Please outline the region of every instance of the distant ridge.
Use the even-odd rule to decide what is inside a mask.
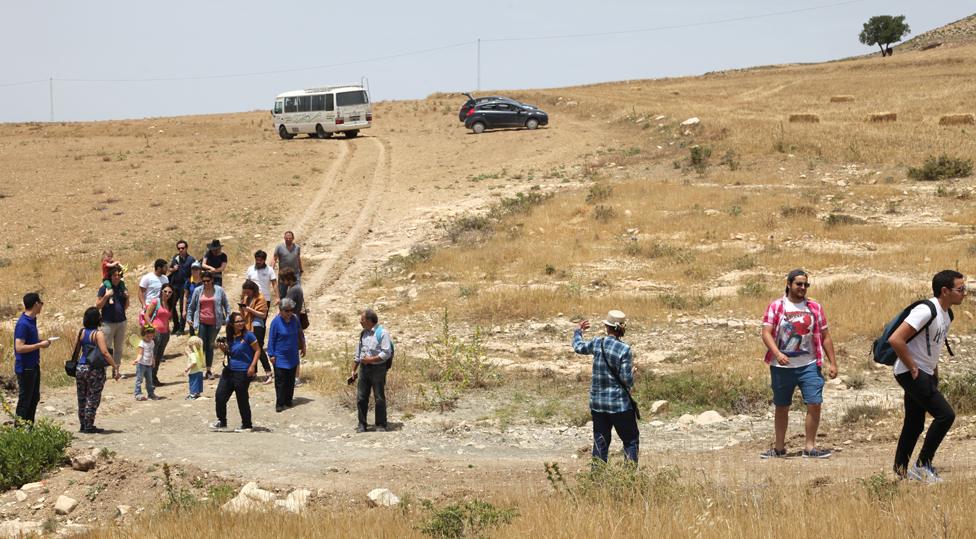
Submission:
[[[920,34],[898,46],[897,49],[904,50],[920,50],[942,46],[976,43],[976,13],[959,20]]]

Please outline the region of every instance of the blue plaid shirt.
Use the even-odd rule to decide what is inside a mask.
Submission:
[[[605,413],[618,413],[628,411],[631,407],[627,394],[620,386],[609,370],[603,356],[604,351],[609,363],[617,372],[621,380],[627,385],[628,389],[633,387],[632,356],[630,346],[612,336],[598,337],[584,343],[582,336],[582,330],[578,329],[574,332],[573,343],[573,348],[576,353],[589,355],[593,356],[590,396],[590,407],[593,411]]]

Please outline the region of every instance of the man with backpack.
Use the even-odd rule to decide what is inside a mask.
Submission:
[[[942,344],[947,342],[948,331],[953,317],[950,306],[961,304],[967,293],[964,276],[957,271],[945,270],[934,275],[932,282],[933,298],[913,304],[892,322],[900,321],[894,328],[887,342],[897,356],[894,366],[895,379],[904,391],[905,416],[895,455],[894,470],[899,477],[933,483],[943,481],[932,464],[937,449],[955,420],[955,412],[938,389],[938,364]],[[926,413],[932,415],[933,419],[915,464],[909,470],[908,465],[916,443],[924,428]],[[877,347],[874,360],[879,361]]]
[[[824,381],[822,366],[825,352],[829,363],[829,376],[834,379],[837,375],[837,364],[832,341],[823,309],[819,303],[807,298],[807,292],[810,286],[808,273],[801,269],[795,269],[788,274],[785,295],[769,304],[763,318],[762,339],[767,349],[764,361],[769,365],[775,410],[774,426],[775,446],[760,454],[762,459],[786,457],[785,441],[793,395],[798,385],[807,410],[805,425],[805,446],[801,455],[805,458],[829,458],[832,452],[815,447],[816,437],[820,422]]]
[[[358,380],[357,394],[358,423],[356,432],[367,432],[367,414],[371,390],[375,400],[375,431],[384,432],[388,429],[385,390],[387,372],[392,363],[394,348],[388,332],[383,326],[378,325],[378,315],[371,309],[367,309],[361,314],[360,321],[362,328],[354,355],[354,365],[348,383]]]

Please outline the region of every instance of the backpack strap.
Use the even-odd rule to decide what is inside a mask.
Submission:
[[[77,361],[79,358],[79,352],[81,348],[81,341],[84,330],[82,327],[79,331],[74,349],[70,358]]]

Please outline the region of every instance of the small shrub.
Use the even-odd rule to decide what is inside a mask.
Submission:
[[[893,500],[894,496],[898,493],[899,483],[898,479],[890,479],[883,473],[879,472],[865,479],[860,479],[860,483],[864,486],[869,499],[873,502],[889,505]]]
[[[888,415],[890,410],[880,405],[872,404],[858,404],[849,408],[842,419],[843,424],[852,424],[864,421],[869,422],[874,422]]]
[[[732,269],[740,271],[748,270],[754,268],[757,264],[756,258],[748,254],[744,254],[734,259],[731,264]]]
[[[18,488],[24,484],[39,481],[44,473],[57,466],[65,457],[65,451],[72,441],[72,435],[61,427],[42,418],[30,429],[21,423],[0,426],[0,492],[12,488]]]
[[[687,308],[689,304],[688,300],[684,297],[677,293],[672,292],[668,292],[663,294],[659,297],[662,304],[669,309],[674,310],[683,310]]]
[[[706,146],[695,145],[690,148],[689,164],[700,174],[704,174],[709,164],[709,162],[712,151],[710,147]]]
[[[214,485],[209,488],[207,497],[214,505],[222,505],[227,501],[234,497],[235,489],[233,485],[226,484],[222,485]]]
[[[593,208],[593,216],[597,221],[606,222],[614,218],[617,214],[616,210],[611,206],[598,205]]]
[[[428,500],[423,501],[423,506],[431,514],[416,528],[427,536],[437,539],[459,539],[467,537],[480,537],[489,530],[511,523],[519,515],[516,507],[500,508],[488,502],[475,499],[437,508]]]
[[[611,197],[613,190],[613,186],[602,184],[592,184],[590,187],[585,199],[586,202],[591,204],[607,200]]]
[[[405,269],[410,269],[425,261],[429,260],[433,256],[434,250],[432,246],[425,244],[419,244],[411,247],[407,256],[394,256],[391,260],[392,263],[398,264]]]
[[[551,264],[546,264],[544,271],[545,275],[554,275],[557,271],[555,266]]]
[[[759,276],[753,276],[746,280],[744,284],[737,289],[737,295],[745,297],[762,297],[767,295],[767,288],[765,280]]]
[[[856,373],[856,374],[849,376],[847,380],[847,384],[851,389],[856,390],[860,390],[865,388],[867,384],[867,377],[862,373]]]
[[[863,224],[867,221],[861,218],[845,214],[835,213],[831,213],[826,218],[824,222],[827,227],[832,227],[846,225],[856,225]]]
[[[782,217],[788,218],[799,217],[816,217],[816,211],[814,207],[808,206],[782,206],[780,212]]]
[[[719,164],[724,166],[728,166],[730,171],[734,171],[738,170],[740,166],[739,158],[738,153],[731,149],[730,149],[725,152],[725,153],[720,160]]]
[[[719,371],[703,369],[693,369],[668,375],[657,375],[652,372],[644,373],[636,380],[634,391],[635,401],[648,403],[661,399],[670,401],[672,413],[699,412],[711,409],[734,413],[751,413],[766,407],[770,397],[767,384],[757,378],[749,379],[730,371]]]
[[[627,462],[613,462],[605,463],[595,459],[591,468],[577,473],[576,484],[571,492],[575,497],[598,501],[610,500],[621,503],[626,503],[640,500],[646,502],[666,502],[685,495],[684,490],[679,483],[680,471],[677,467],[670,466],[661,468],[652,472],[648,472]]]
[[[948,401],[952,403],[953,407],[958,413],[965,414],[969,414],[976,413],[976,372],[971,372],[963,375],[946,376],[944,380],[940,380],[940,389]]]
[[[943,154],[937,158],[935,157],[929,157],[921,167],[910,167],[908,170],[908,177],[918,181],[936,181],[945,179],[962,178],[972,175],[973,163],[970,159],[953,158]]]
[[[173,481],[172,474],[172,470],[168,463],[164,462],[162,466],[164,484],[164,488],[166,493],[166,500],[165,505],[168,510],[180,511],[188,509],[195,505],[197,501],[193,495],[185,489],[177,487]]]

